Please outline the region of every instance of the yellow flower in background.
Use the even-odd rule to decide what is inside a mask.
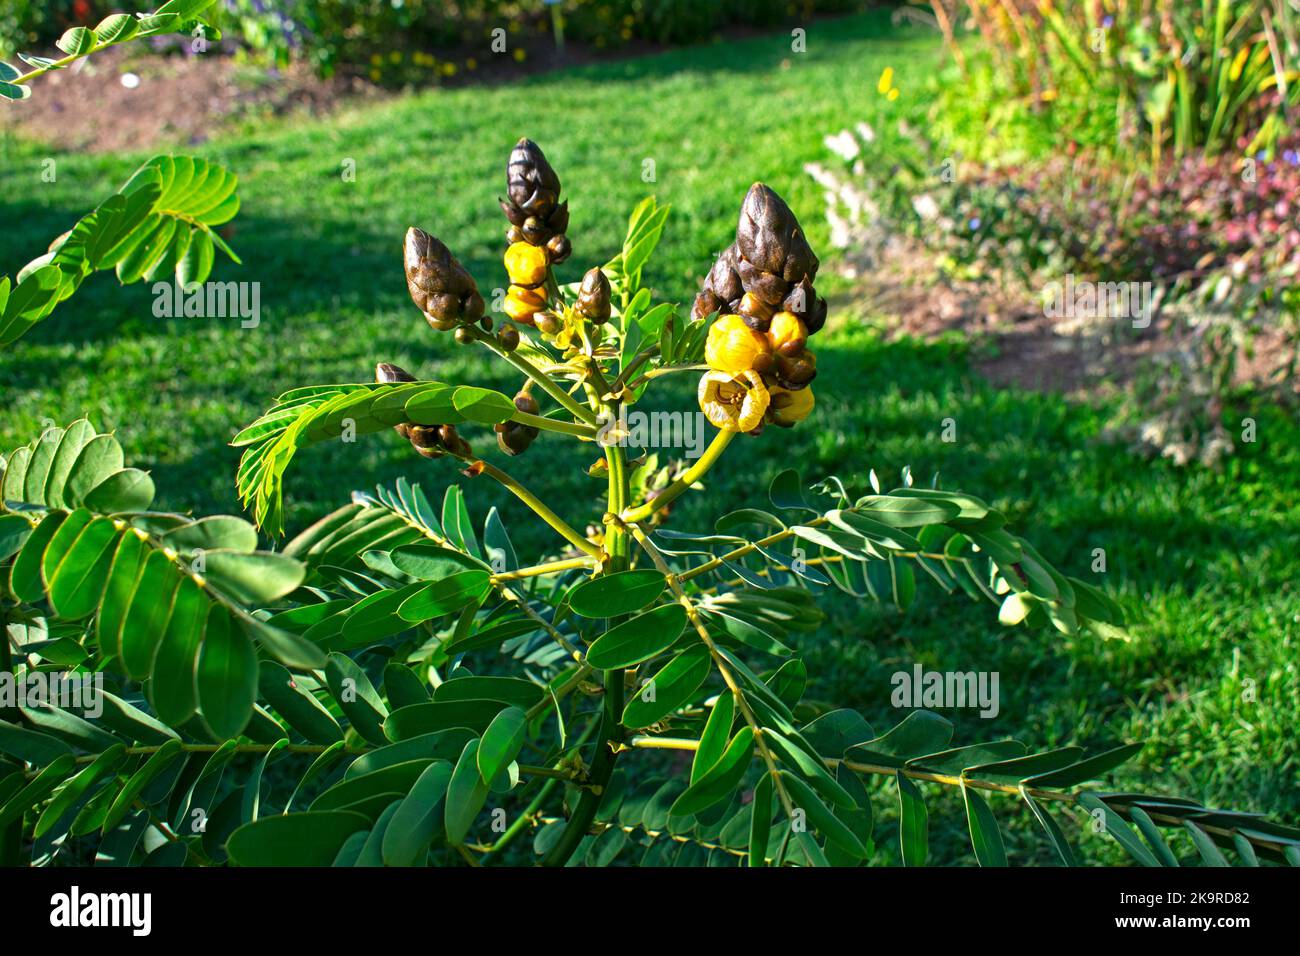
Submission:
[[[761,424],[770,402],[769,393],[760,375],[751,369],[735,374],[717,371],[706,372],[700,379],[697,396],[701,411],[716,428],[727,431],[750,431]]]
[[[513,52],[513,57],[516,62],[523,62],[526,57],[526,52],[521,48],[516,48]]]
[[[899,91],[897,88],[889,89],[887,96],[888,101],[893,101],[897,99],[899,95]]]
[[[878,92],[882,94],[886,94],[890,91],[894,72],[892,67],[885,67],[878,82]]]

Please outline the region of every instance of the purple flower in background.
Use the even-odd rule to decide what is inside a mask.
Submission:
[[[1103,28],[1110,29],[1114,24],[1114,18],[1110,15],[1106,15],[1103,19],[1102,24]]]
[[[980,217],[976,216],[969,219],[969,227],[972,232],[977,231],[980,227],[982,221]]]
[[[1283,159],[1292,166],[1300,166],[1300,151],[1293,149],[1288,149],[1283,152]]]

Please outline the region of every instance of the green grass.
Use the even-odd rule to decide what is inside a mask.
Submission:
[[[743,191],[757,178],[770,183],[799,211],[817,249],[828,250],[819,189],[801,172],[802,163],[824,157],[821,135],[891,108],[921,114],[928,104],[909,95],[887,108],[874,87],[883,66],[892,65],[904,94],[923,88],[941,53],[931,34],[889,34],[881,17],[814,23],[805,55],[792,54],[784,34],[546,76],[524,84],[421,94],[315,121],[251,128],[199,150],[240,174],[243,206],[232,241],[246,265],[219,264],[215,278],[262,282],[262,325],[242,331],[235,320],[155,319],[149,290],[94,276],[77,297],[0,358],[0,436],[6,449],[31,438],[45,418],[63,422],[82,414],[118,431],[135,464],[154,470],[165,507],[206,513],[237,511],[232,482],[238,454],[226,441],[283,389],[308,383],[367,380],[377,360],[395,361],[426,377],[512,387],[517,380],[427,329],[406,296],[399,259],[405,226],[416,223],[445,239],[489,291],[504,283],[499,196],[508,149],[521,134],[541,142],[567,185],[576,253],[561,278],[573,278],[617,249],[630,207],[649,191],[675,207],[651,278],[662,295],[687,302],[715,253],[730,240]],[[832,294],[832,325],[816,342],[821,365],[816,417],[793,431],[740,440],[708,480],[712,497],[688,497],[674,515],[675,527],[705,529],[717,513],[761,502],[771,475],[795,462],[810,480],[832,472],[859,490],[872,466],[889,482],[902,465],[995,502],[1062,571],[1091,579],[1092,548],[1105,548],[1109,570],[1099,577],[1134,617],[1131,644],[1001,628],[994,609],[926,588],[909,616],[832,597],[827,626],[800,646],[815,679],[808,696],[860,709],[882,729],[902,716],[889,706],[890,674],[919,662],[932,669],[999,671],[1002,713],[993,721],[951,712],[961,743],[1013,735],[1036,747],[1141,740],[1148,747],[1107,786],[1179,794],[1300,823],[1294,717],[1300,707],[1295,665],[1300,602],[1295,585],[1300,539],[1300,448],[1294,424],[1267,406],[1235,409],[1260,421],[1259,437],[1217,473],[1147,462],[1099,440],[1105,410],[1066,405],[1056,397],[996,389],[971,374],[962,343],[885,342],[827,268],[819,286]],[[6,224],[0,269],[13,273],[146,157],[58,155],[58,183],[40,183],[41,147],[9,142],[0,176]],[[350,490],[408,475],[435,490],[454,477],[446,467],[419,461],[392,435],[304,452],[288,482],[291,530],[343,502]],[[599,484],[580,473],[591,451],[563,450],[549,435],[509,467],[534,488],[555,489],[560,511],[576,522],[597,514]],[[939,862],[973,863],[958,800],[934,793],[932,853]],[[546,546],[545,528],[482,482],[463,480],[478,516],[500,503],[520,545]],[[1009,822],[1013,859],[1051,862],[1045,841],[1005,800],[993,808]],[[1077,832],[1089,859],[1118,860],[1105,840]],[[672,382],[665,405],[690,407],[690,383]],[[958,441],[940,441],[941,420],[956,419]],[[343,160],[356,160],[356,182],[340,178]],[[655,160],[657,183],[641,180],[645,159]],[[891,816],[883,790],[877,819]],[[481,451],[491,437],[469,434]]]

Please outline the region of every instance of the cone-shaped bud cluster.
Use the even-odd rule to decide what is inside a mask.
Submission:
[[[484,316],[485,304],[472,277],[439,239],[414,226],[407,230],[404,248],[404,266],[410,295],[435,330],[444,331],[479,321]]]
[[[765,184],[755,182],[745,198],[734,243],[725,250],[715,263],[694,303],[692,316],[699,321],[714,312],[742,314],[751,327],[765,332],[774,315],[787,312],[797,316],[811,334],[819,331],[826,319],[826,302],[817,296],[813,285],[819,265],[796,218],[785,202]]]
[[[521,242],[546,248],[553,264],[564,261],[571,251],[566,235],[569,217],[567,202],[560,202],[561,182],[542,151],[533,141],[523,138],[517,143],[511,153],[507,168],[507,199],[501,200],[501,206],[512,227],[507,234],[510,243]]]
[[[595,325],[600,325],[609,320],[611,313],[611,287],[607,278],[599,268],[593,268],[584,275],[574,308]]]
[[[510,224],[506,237],[510,244],[504,259],[510,283],[504,303],[504,310],[511,319],[529,325],[535,325],[534,317],[546,307],[546,282],[552,266],[566,260],[572,252],[566,233],[569,218],[567,202],[560,202],[561,185],[557,175],[538,146],[526,138],[520,140],[511,152],[507,167],[507,198],[499,201]]]
[[[824,326],[827,302],[817,296],[813,283],[819,264],[795,216],[783,200],[765,184],[755,183],[745,198],[734,243],[717,259],[693,305],[692,316],[699,321],[716,312],[722,313],[710,329],[704,356],[712,371],[701,380],[699,398],[703,410],[718,427],[749,432],[764,420],[787,427],[807,416],[814,404],[808,385],[816,375],[816,358],[807,348],[808,338]]]
[[[536,426],[525,425],[512,421],[507,421],[494,426],[499,448],[508,455],[514,456],[524,453],[540,433]],[[539,414],[539,406],[535,399],[526,392],[520,391],[514,398],[514,404],[519,411],[534,415]]]
[[[396,425],[394,429],[399,435],[409,440],[417,452],[427,458],[436,458],[449,451],[462,457],[472,457],[471,447],[457,432],[453,425],[424,425],[407,422]],[[378,363],[376,367],[376,382],[383,384],[407,383],[417,381],[414,376],[401,367],[391,363]]]

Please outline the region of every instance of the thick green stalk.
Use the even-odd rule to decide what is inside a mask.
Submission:
[[[611,669],[604,672],[604,696],[600,729],[595,751],[588,774],[588,787],[582,794],[560,839],[543,860],[543,866],[560,867],[566,864],[590,828],[616,764],[623,733],[621,719],[624,703],[624,669]],[[625,455],[622,447],[616,444],[605,448],[609,471],[608,514],[617,515],[625,507],[628,490]],[[628,569],[629,543],[626,531],[616,522],[607,522],[605,526],[605,550],[609,557],[604,573],[614,573]],[[605,408],[611,420],[617,420],[617,403],[612,403]],[[610,620],[610,627],[618,621]]]
[[[534,494],[512,477],[495,466],[479,459],[482,473],[490,476],[512,492],[564,538],[577,548],[591,555],[599,555],[599,549],[562,519]]]

